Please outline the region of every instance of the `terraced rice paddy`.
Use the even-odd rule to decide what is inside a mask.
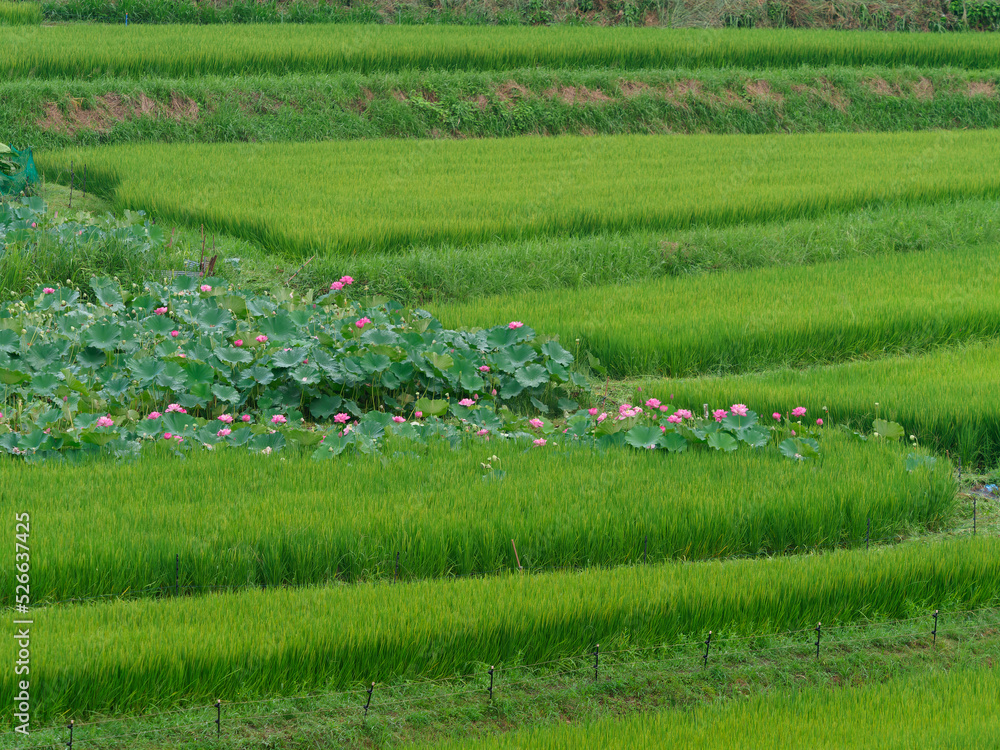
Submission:
[[[993,740],[990,665],[1000,645],[992,625],[939,634],[937,614],[1000,617],[998,463],[1000,135],[996,130],[999,44],[996,34],[891,34],[793,30],[357,25],[202,27],[131,24],[0,27],[0,128],[45,140],[34,155],[47,180],[49,204],[0,211],[0,347],[0,505],[30,517],[30,534],[8,517],[3,526],[31,555],[0,563],[0,598],[11,617],[31,616],[30,726],[66,747],[67,722],[126,721],[133,732],[77,740],[133,750],[206,747],[399,747],[426,740],[497,747],[656,746],[985,747]],[[526,664],[567,694],[537,709],[473,686],[429,699],[423,714],[362,716],[366,688],[399,689]],[[180,269],[217,256],[203,277],[149,293],[100,242],[132,221],[138,267]],[[263,715],[209,723],[209,706],[296,696],[343,690],[352,712],[302,714],[288,702]],[[709,659],[710,636],[782,641],[757,672],[733,674]],[[121,376],[79,383],[37,339],[57,329],[90,370],[111,365]],[[917,634],[846,654],[826,629],[841,624]],[[664,668],[678,644],[697,647],[700,673],[642,680],[640,653]],[[0,705],[14,705],[20,643],[0,644]],[[413,348],[405,393],[382,383],[403,342]],[[417,311],[385,312],[369,294],[387,292],[404,302],[425,301],[443,327]],[[215,373],[262,353],[239,387],[212,389]],[[76,207],[127,218],[89,220],[85,254],[68,203],[70,178]],[[174,373],[175,395],[140,395],[161,367]],[[28,747],[9,712],[0,723],[0,749]],[[156,713],[191,708],[190,738]],[[107,455],[75,466],[67,449],[87,442]],[[209,335],[181,347],[195,306]],[[491,364],[453,371],[460,344]],[[338,342],[319,378],[312,340]],[[613,677],[597,671],[598,647],[621,658]],[[30,579],[30,609],[17,614],[14,604],[21,576]],[[1,389],[30,380],[34,401],[25,405]],[[0,24],[30,12],[0,0]],[[67,316],[75,278],[88,298]],[[491,327],[477,339],[447,329]],[[545,726],[554,715],[573,717],[573,726]]]

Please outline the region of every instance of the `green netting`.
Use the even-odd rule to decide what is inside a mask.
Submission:
[[[34,163],[31,149],[17,150],[11,146],[9,154],[0,147],[0,161],[14,164],[14,170],[13,174],[8,174],[0,167],[0,194],[5,196],[21,194],[29,185],[37,183],[39,178],[37,170]]]

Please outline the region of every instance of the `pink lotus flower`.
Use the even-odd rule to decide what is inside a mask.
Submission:
[[[186,358],[186,354],[184,353],[180,353],[178,356],[181,358]]]
[[[803,407],[799,406],[800,407],[795,407],[792,411],[792,415],[795,417],[800,417],[805,415],[807,410]]]
[[[597,418],[597,422],[600,423],[604,421],[607,417],[608,416],[606,412],[602,412]]]
[[[459,405],[465,407],[471,407],[475,405],[475,400],[467,398],[459,401]]]
[[[210,285],[204,284],[200,286],[200,291],[203,292],[208,292],[212,291],[212,287]]]
[[[660,425],[661,432],[664,433],[666,432],[666,426],[662,425]]]
[[[496,396],[497,395],[497,391],[495,388],[491,390],[491,394],[492,396]]]
[[[339,413],[334,416],[334,423],[347,423],[350,419],[350,415],[346,413]]]
[[[651,398],[646,401],[645,405],[649,408],[656,409],[660,408],[661,404],[660,400],[653,398]]]
[[[822,426],[823,424],[824,423],[822,418],[820,418],[816,420],[816,423],[818,426]]]
[[[511,321],[508,325],[509,330],[510,329],[517,329],[523,326],[523,322],[517,321]]]
[[[728,415],[726,411],[722,409],[718,409],[713,412],[713,416],[716,422],[720,422]]]
[[[348,275],[340,277],[339,282],[345,286],[350,285],[354,283],[354,279]]]
[[[678,424],[682,423],[682,418],[675,413],[667,417],[667,421],[671,423]]]
[[[776,412],[772,414],[772,417],[777,421],[781,421],[782,417],[781,413],[777,412]]]
[[[252,421],[251,416],[247,414],[243,414],[245,415],[242,415],[241,419],[244,423],[248,423]]]
[[[170,333],[171,337],[177,338],[180,334],[178,330],[172,330]]]
[[[664,413],[668,411],[669,411],[669,406],[665,404],[661,404],[663,405],[659,406],[659,410]]]
[[[37,224],[36,222],[32,222],[31,224],[31,228],[37,228]]]
[[[226,424],[232,424],[234,420],[234,416],[227,414],[221,414],[217,419],[222,422]]]
[[[743,404],[735,404],[731,406],[731,410],[734,415],[741,416],[746,416],[748,412],[748,407]]]
[[[154,411],[149,413],[149,414],[146,419],[156,419],[163,415],[158,411]]]
[[[484,436],[488,435],[489,431],[487,428],[484,428],[479,430],[475,433],[479,436]]]
[[[272,416],[270,421],[274,424],[286,424],[287,420],[285,416],[279,414]]]
[[[109,416],[103,416],[98,419],[96,423],[97,427],[109,427],[114,425],[114,421]]]
[[[220,429],[217,433],[217,437],[225,437],[231,434],[232,430],[229,427]]]
[[[485,373],[491,372],[490,371],[490,367],[486,365],[483,365],[478,368],[480,372]]]
[[[405,417],[404,417],[397,415],[398,416],[393,416],[393,421],[397,423],[405,423],[406,421]]]
[[[544,425],[541,419],[536,418],[532,418],[534,419],[529,420],[528,424],[532,427],[536,429],[541,429]]]
[[[343,289],[344,284],[338,281],[333,281],[330,287],[330,290],[333,290],[338,291],[342,289]]]
[[[414,414],[415,418],[420,419],[423,415],[422,411],[418,411],[420,410],[414,412]]]
[[[55,293],[55,289],[50,287],[47,287],[43,288],[43,294],[47,294],[46,295]]]
[[[796,436],[796,432],[793,430],[790,432],[791,436]]]
[[[599,410],[595,407],[588,409],[588,414],[592,416],[596,416],[598,414]]]
[[[167,433],[164,434],[163,439],[168,440],[172,438],[173,437],[172,433],[167,432]]]
[[[167,313],[168,309],[167,307],[158,307],[153,311],[157,315],[162,315],[166,313]]]
[[[362,328],[366,325],[372,322],[369,318],[365,317],[361,317],[355,324],[358,328]]]
[[[264,343],[268,341],[268,337],[265,335],[261,334],[256,337],[256,341],[259,343]]]
[[[675,411],[675,415],[680,417],[682,419],[693,419],[693,414],[689,410],[683,409]]]
[[[244,343],[242,339],[238,339],[233,342],[235,347],[241,347]]]
[[[176,403],[172,403],[167,406],[166,411],[168,413],[173,412],[186,413],[186,410]]]
[[[533,445],[540,447],[545,446],[547,442],[545,438],[538,438],[533,441]]]

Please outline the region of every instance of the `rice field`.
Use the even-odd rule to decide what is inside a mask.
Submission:
[[[570,750],[574,748],[600,748],[610,750],[663,746],[701,750],[768,747],[823,748],[874,747],[905,750],[916,747],[988,747],[996,742],[995,713],[996,669],[983,667],[925,674],[862,687],[833,687],[807,690],[790,688],[777,693],[740,702],[723,702],[693,711],[664,711],[621,719],[608,719],[589,725],[564,725],[478,740],[477,747],[487,750],[528,747],[539,750]],[[441,750],[468,746],[461,743],[446,742],[432,746]]]
[[[36,162],[51,180],[66,179],[71,163],[88,168],[93,191],[111,195],[117,208],[144,208],[156,218],[207,227],[297,255],[336,253],[351,254],[404,248],[413,243],[463,242],[614,230],[667,229],[806,217],[882,203],[902,203],[1000,195],[1000,132],[984,131],[736,136],[608,136],[449,141],[439,140],[389,140],[280,144],[144,144],[58,151],[37,155]]]
[[[743,67],[752,68],[838,65],[851,66],[951,66],[971,69],[994,68],[1000,55],[1000,43],[994,35],[894,34],[843,31],[739,29],[717,30],[648,28],[456,26],[357,25],[353,24],[245,25],[236,33],[226,27],[175,25],[64,25],[0,34],[0,73],[9,76],[65,77],[169,75],[186,76],[275,72],[388,71],[403,69],[456,69],[489,70],[539,66],[645,68],[698,67]]]
[[[769,268],[655,280],[638,284],[478,299],[466,303],[433,305],[434,312],[445,325],[481,326],[495,320],[516,319],[579,346],[599,358],[614,374],[631,376],[658,373],[680,376],[724,372],[745,372],[769,367],[800,366],[923,349],[1000,335],[1000,298],[995,293],[995,278],[1000,268],[1000,256],[996,247],[973,247],[952,252],[925,252],[796,267]]]
[[[501,573],[517,570],[512,538],[525,570],[617,565],[674,558],[697,559],[863,543],[867,533],[879,540],[919,527],[937,527],[955,512],[955,486],[948,462],[939,460],[930,475],[905,471],[905,452],[888,445],[866,446],[833,430],[823,438],[824,462],[814,466],[797,464],[770,450],[719,455],[714,451],[658,456],[638,451],[598,451],[571,447],[560,452],[528,450],[502,443],[468,444],[458,453],[444,446],[384,458],[359,455],[350,468],[338,467],[333,489],[329,466],[298,457],[282,463],[241,452],[193,455],[180,465],[171,457],[147,457],[135,464],[97,463],[79,467],[0,465],[5,501],[32,514],[34,543],[47,552],[32,568],[34,602],[116,595],[140,596],[174,592],[178,554],[183,593],[206,594],[210,587],[298,585],[323,582]],[[13,604],[14,586],[3,586],[3,604]],[[77,488],[69,500],[60,491],[68,482]]]
[[[775,371],[734,376],[645,381],[640,394],[684,404],[748,402],[759,406],[760,413],[788,412],[791,404],[806,407],[811,418],[820,417],[869,432],[876,417],[899,422],[923,444],[958,456],[966,467],[992,467],[1000,458],[1000,407],[995,396],[1000,388],[1000,345],[993,343],[944,349],[920,356],[886,358],[804,370],[787,368]]]
[[[483,664],[532,663],[587,653],[599,642],[603,651],[672,643],[712,630],[719,636],[765,633],[881,618],[902,618],[921,611],[931,612],[947,600],[951,608],[976,608],[1000,601],[1000,538],[983,536],[934,543],[761,560],[650,565],[575,573],[513,574],[488,578],[293,590],[278,589],[166,600],[53,606],[32,610],[35,629],[46,636],[32,642],[32,663],[38,665],[32,696],[38,722],[70,712],[80,720],[94,712],[128,713],[190,702],[239,699],[421,677],[431,678],[477,671]],[[0,702],[12,703],[15,675],[7,669],[0,678]],[[15,645],[8,637],[0,654],[11,664]]]
[[[9,26],[40,25],[42,20],[42,9],[40,3],[30,2],[19,0],[0,0],[0,27]]]

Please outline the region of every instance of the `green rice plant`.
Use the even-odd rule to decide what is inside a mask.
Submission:
[[[668,456],[633,450],[530,449],[504,442],[470,443],[460,452],[435,442],[415,453],[409,445],[331,465],[291,456],[285,462],[235,451],[193,454],[186,461],[148,455],[134,463],[95,462],[77,467],[0,463],[5,502],[32,516],[32,544],[45,551],[32,566],[33,602],[121,594],[157,594],[175,586],[175,556],[180,555],[181,585],[196,594],[215,587],[319,583],[396,577],[396,553],[402,578],[494,573],[517,568],[510,539],[515,539],[521,565],[530,571],[576,566],[625,564],[639,560],[694,559],[862,543],[870,520],[872,538],[885,538],[918,526],[936,526],[952,514],[956,497],[949,463],[940,459],[930,472],[906,472],[904,452],[887,445],[865,445],[836,432],[823,437],[824,460],[811,466],[789,461],[773,450],[686,453]],[[14,585],[6,582],[0,603],[14,603]]]
[[[93,190],[113,196],[116,206],[148,209],[155,217],[206,226],[298,254],[395,249],[417,242],[461,242],[607,230],[677,229],[699,224],[716,225],[810,216],[885,202],[918,202],[1000,194],[1000,131],[739,136],[610,136],[451,141],[388,140],[289,144],[142,144],[95,149],[71,149],[40,155],[36,161],[52,180],[67,179],[71,163],[88,167]]]
[[[415,677],[433,678],[477,671],[485,664],[530,663],[585,654],[599,642],[603,650],[674,643],[711,630],[718,635],[757,634],[879,618],[901,618],[940,607],[975,608],[997,602],[1000,590],[1000,538],[981,536],[940,542],[764,560],[669,564],[577,572],[295,590],[271,589],[167,600],[68,605],[31,609],[32,632],[45,636],[31,639],[32,719],[38,723],[59,715],[84,719],[93,712],[134,713],[181,703],[204,704],[221,697],[227,701]],[[0,702],[12,705],[16,677],[12,668],[0,674]],[[15,662],[15,641],[7,636],[0,647],[0,659]]]
[[[826,363],[921,349],[1000,335],[1000,297],[995,292],[995,278],[1000,269],[997,247],[976,247],[948,252],[926,252],[854,259],[802,267],[783,267],[655,280],[639,284],[486,298],[459,304],[432,306],[444,325],[481,325],[510,316],[581,346],[619,375],[660,373],[678,376]]]
[[[995,396],[1000,388],[1000,345],[990,344],[946,349],[917,357],[894,357],[803,370],[789,369],[746,375],[650,381],[642,383],[641,397],[656,397],[681,406],[706,403],[724,405],[740,402],[753,404],[763,413],[789,413],[792,408],[805,406],[810,421],[820,417],[831,423],[842,423],[869,433],[876,417],[898,422],[921,443],[956,454],[966,466],[993,466],[1000,458],[1000,407]]]
[[[540,66],[642,68],[675,67],[797,67],[802,65],[887,66],[912,65],[994,68],[1000,55],[1000,41],[993,35],[920,35],[808,30],[733,30],[573,27],[495,27],[322,24],[288,25],[249,25],[235,34],[225,27],[172,25],[68,25],[20,31],[0,37],[0,74],[9,76],[86,77],[104,73],[129,76],[312,72],[346,70],[383,72],[401,69],[459,69],[494,70]]]
[[[40,25],[42,21],[42,7],[40,3],[21,0],[0,0],[0,26]]]
[[[561,725],[478,739],[475,747],[490,750],[530,747],[534,750],[564,750],[600,747],[604,750],[623,750],[644,747],[696,748],[703,750],[761,747],[836,748],[879,746],[891,750],[988,747],[995,743],[995,670],[987,666],[943,672],[924,672],[860,687],[837,687],[785,690],[745,701],[721,702],[691,711],[670,710],[602,720],[589,725]],[[444,749],[469,747],[463,742],[445,742],[428,747]]]

